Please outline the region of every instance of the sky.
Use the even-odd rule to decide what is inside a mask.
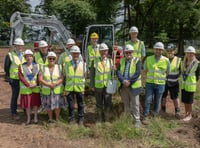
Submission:
[[[34,11],[35,7],[40,4],[41,0],[29,0],[29,4],[30,3],[32,7],[32,11]]]

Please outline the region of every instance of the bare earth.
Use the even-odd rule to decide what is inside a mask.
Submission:
[[[97,139],[99,138],[82,138],[78,140],[69,139],[66,132],[65,128],[61,125],[54,124],[46,128],[45,124],[47,122],[43,120],[39,120],[39,124],[35,125],[33,124],[27,127],[24,123],[26,119],[25,114],[20,113],[21,118],[18,122],[11,119],[9,107],[11,95],[11,90],[8,82],[4,82],[4,74],[2,69],[3,65],[4,58],[8,50],[9,49],[0,49],[0,138],[0,147],[5,148],[15,147],[16,148],[33,148],[37,147],[46,148],[52,148],[56,147],[59,148],[74,147],[72,148],[81,147],[104,147],[106,146]],[[200,147],[200,113],[199,109],[195,111],[193,120],[174,131],[169,131],[168,135],[171,141],[181,141],[181,143],[185,143],[197,148]],[[168,99],[167,106],[167,112],[170,114],[165,115],[166,120],[169,116],[169,120],[172,118],[174,110],[172,102]],[[143,144],[135,144],[138,143],[134,140],[126,144],[126,147],[134,147],[134,143],[136,147],[143,147]],[[183,103],[181,107],[181,113],[183,117],[184,112]],[[116,146],[114,143],[114,147],[122,147],[116,143]],[[200,107],[199,101],[198,103],[199,107]],[[86,122],[89,121],[87,118]],[[20,107],[17,108],[20,109]]]

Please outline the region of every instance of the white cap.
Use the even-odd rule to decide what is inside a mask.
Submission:
[[[70,52],[73,53],[80,53],[80,48],[77,46],[75,45],[71,47]]]
[[[71,44],[75,44],[75,41],[71,38],[68,39],[66,44],[68,45]]]
[[[128,44],[125,46],[125,51],[124,49],[125,53],[127,51],[134,51],[134,47],[132,45]]]
[[[48,52],[47,58],[51,57],[55,57],[56,58],[57,57],[55,53],[56,52],[50,51],[52,52]]]
[[[14,42],[14,45],[24,45],[24,41],[20,38],[16,38]]]
[[[157,42],[155,43],[153,48],[156,49],[160,49],[164,50],[164,44],[161,42]]]
[[[171,50],[175,50],[175,45],[173,43],[169,43],[167,47],[167,49]]]
[[[109,49],[107,45],[105,43],[101,43],[100,46],[99,50],[101,51],[104,50],[108,50]]]
[[[30,49],[26,49],[24,53],[24,57],[26,55],[33,55],[33,53]]]
[[[189,52],[192,53],[196,53],[196,51],[194,47],[192,46],[190,46],[186,48],[185,53]]]
[[[129,33],[135,32],[138,33],[138,28],[134,26],[132,26],[129,31]]]
[[[44,47],[48,47],[48,45],[46,41],[42,40],[39,42],[39,48]]]

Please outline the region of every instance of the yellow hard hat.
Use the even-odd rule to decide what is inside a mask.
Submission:
[[[98,39],[99,37],[97,33],[93,32],[90,36],[91,39]]]

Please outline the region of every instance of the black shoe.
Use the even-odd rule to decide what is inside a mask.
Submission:
[[[25,125],[27,126],[31,124],[30,120],[29,122],[26,122]]]

